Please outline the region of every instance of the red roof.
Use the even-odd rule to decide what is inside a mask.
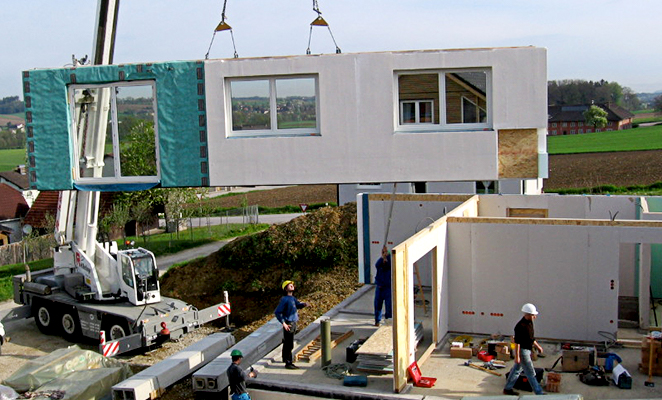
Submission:
[[[24,220],[24,224],[28,224],[36,228],[42,228],[46,227],[45,216],[49,214],[56,218],[57,209],[57,205],[59,197],[59,191],[40,191],[37,197]]]
[[[30,208],[20,192],[5,183],[0,183],[0,220],[19,218],[24,217]]]
[[[45,216],[49,214],[54,218],[57,216],[57,207],[59,196],[59,191],[41,191],[24,220],[24,224],[29,224],[34,227],[39,228],[47,228]],[[101,192],[101,201],[100,218],[107,213],[112,205],[112,201],[115,196],[114,192]]]

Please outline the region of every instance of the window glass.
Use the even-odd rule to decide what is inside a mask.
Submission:
[[[241,81],[231,81],[232,126],[232,130],[262,130],[271,128],[270,117],[270,89],[268,80],[241,80]]]
[[[309,135],[319,133],[318,118],[317,114],[319,109],[317,98],[317,77],[305,76],[294,76],[290,77],[270,77],[262,79],[228,79],[229,95],[231,99],[231,119],[232,129],[228,136],[241,136],[248,137],[276,135]]]
[[[155,134],[154,125],[154,99],[151,86],[126,86],[116,88],[116,100],[117,126],[119,143],[120,163],[120,172],[122,176],[152,176],[157,175]]]
[[[275,79],[276,89],[277,123],[278,129],[313,128],[317,128],[316,115],[316,87],[314,78],[298,78],[294,79]]]
[[[405,101],[401,103],[401,124],[411,124],[416,123],[416,103],[411,101]]]
[[[439,73],[432,74],[403,74],[398,77],[398,82],[399,100],[401,105],[400,110],[400,124],[406,124],[433,123],[438,124],[439,122],[438,102],[439,104]]]
[[[109,117],[110,88],[82,87],[73,89],[74,117],[74,130],[76,138],[79,170],[79,176],[88,178],[99,177],[114,177],[115,173],[112,160],[114,155],[113,150],[112,121]],[[105,157],[110,157],[110,163],[105,166]],[[93,128],[97,124],[101,128],[97,130]]]
[[[133,271],[130,259],[125,255],[121,256],[122,278],[125,284],[126,284],[130,287],[134,288],[134,282]]]
[[[466,72],[458,72],[446,73],[445,88],[446,112],[446,124],[471,123],[479,123],[486,122],[487,98],[486,94],[487,84],[487,77],[485,71],[470,71]]]
[[[462,70],[458,71],[447,71],[412,73],[399,73],[397,77],[399,109],[398,122],[400,126],[406,126],[416,130],[446,129],[462,129],[451,125],[473,124],[467,128],[473,129],[489,127],[489,105],[490,87],[489,70]],[[426,124],[430,126],[416,126]]]

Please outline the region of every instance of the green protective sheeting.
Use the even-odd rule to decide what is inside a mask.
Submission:
[[[67,102],[67,86],[72,83],[81,84],[93,84],[143,80],[152,80],[156,82],[157,121],[158,126],[161,180],[161,187],[191,187],[208,186],[207,136],[204,87],[204,63],[196,61],[181,61],[147,64],[89,66],[76,68],[24,71],[24,97],[26,101],[26,122],[28,133],[29,174],[31,186],[41,190],[64,190],[73,188],[73,169],[77,165],[74,159],[73,142],[70,136],[70,114]]]
[[[662,244],[651,244],[651,275],[650,282],[653,298],[658,299],[662,299]],[[646,199],[650,212],[662,212],[662,198],[656,197],[647,197]]]
[[[87,390],[81,382],[86,382],[90,386],[110,384],[109,388],[127,378],[131,375],[130,367],[117,360],[105,357],[100,354],[87,350],[82,350],[75,345],[67,348],[55,350],[51,354],[29,361],[1,383],[12,388],[18,392],[52,390],[61,390],[65,386],[77,384],[83,391]],[[87,370],[94,370],[97,372],[91,372]],[[80,375],[83,371],[88,373]],[[92,377],[97,377],[93,382]]]

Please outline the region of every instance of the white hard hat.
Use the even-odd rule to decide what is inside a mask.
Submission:
[[[530,303],[527,303],[523,305],[521,311],[524,313],[535,315],[538,315],[538,312],[535,306],[536,305],[534,305]]]

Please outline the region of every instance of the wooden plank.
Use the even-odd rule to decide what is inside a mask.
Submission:
[[[305,361],[307,362],[314,361],[321,357],[321,338],[319,334],[318,336],[306,345],[295,356],[296,361]],[[331,348],[334,348],[340,343],[354,334],[352,330],[344,332],[331,332]]]

